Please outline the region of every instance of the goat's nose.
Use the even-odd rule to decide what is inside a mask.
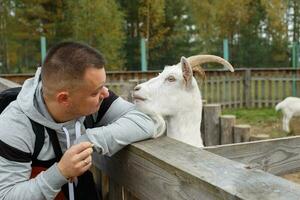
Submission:
[[[138,86],[134,87],[134,91],[137,91],[141,89],[141,86],[140,85],[136,85]]]

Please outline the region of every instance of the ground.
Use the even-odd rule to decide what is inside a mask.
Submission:
[[[247,124],[251,125],[251,135],[266,134],[272,138],[276,138],[296,135],[300,135],[300,117],[293,118],[290,123],[291,133],[287,133],[282,130],[282,115],[280,112],[276,112],[273,108],[263,108],[259,109],[224,109],[222,114],[232,114],[236,116],[236,124]],[[300,171],[295,173],[287,174],[282,176],[282,177],[294,182],[300,184]]]

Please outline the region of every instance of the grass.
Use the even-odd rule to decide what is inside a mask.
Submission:
[[[281,130],[283,129],[282,128],[282,116],[281,112],[277,112],[272,108],[255,108],[251,109],[224,109],[221,114],[226,114],[235,115],[236,117],[236,123],[239,124],[247,124],[251,125],[251,135],[264,134],[270,135],[271,138],[275,138],[288,136],[292,134],[288,134]]]

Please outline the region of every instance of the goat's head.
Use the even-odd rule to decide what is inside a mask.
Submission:
[[[162,72],[156,77],[144,83],[137,85],[134,89],[133,96],[134,102],[140,110],[146,113],[151,114],[155,113],[165,117],[167,116],[171,116],[177,113],[181,110],[192,109],[194,108],[197,109],[197,105],[202,107],[201,96],[196,80],[193,75],[193,68],[199,67],[201,68],[200,64],[211,62],[216,62],[221,64],[228,68],[230,71],[234,71],[233,67],[227,61],[220,57],[211,55],[199,55],[186,58],[182,57],[180,62],[176,65],[170,66],[166,66]],[[203,70],[200,69],[200,73],[204,74]]]

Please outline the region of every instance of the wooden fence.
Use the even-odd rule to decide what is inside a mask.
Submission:
[[[184,200],[215,200],[219,199],[238,200],[299,200],[300,196],[300,187],[299,185],[273,175],[278,175],[296,171],[300,169],[300,136],[295,137],[254,142],[250,142],[206,147],[202,149],[191,146],[167,137],[163,137],[153,140],[147,140],[130,145],[111,157],[94,155],[93,162],[97,168],[94,169],[97,183],[102,183],[102,195],[104,200],[146,200],[161,199]],[[17,85],[6,80],[0,79],[0,88],[4,89],[16,86]],[[209,132],[212,132],[215,128],[210,125]],[[99,176],[99,168],[102,172]],[[217,110],[213,113],[220,113]],[[223,123],[225,128],[227,123]]]
[[[109,192],[103,195],[104,199],[115,200],[146,200],[161,199],[184,200],[251,200],[299,200],[300,196],[300,186],[297,184],[273,175],[285,173],[289,171],[299,170],[300,164],[300,142],[299,137],[228,145],[211,147],[203,149],[199,149],[172,139],[167,137],[162,137],[155,140],[149,140],[130,145],[112,157],[98,157],[95,161],[96,166],[109,176]]]
[[[220,103],[224,107],[232,108],[251,107],[261,108],[262,107],[271,107],[288,96],[292,96],[292,87],[294,83],[298,91],[297,92],[296,96],[300,96],[300,70],[296,70],[288,68],[266,68],[262,69],[251,68],[247,69],[238,69],[233,73],[222,70],[206,70],[206,79],[203,81],[199,80],[199,84],[203,99],[206,99],[208,103]],[[128,96],[128,92],[127,89],[132,87],[133,82],[129,83],[129,80],[137,80],[134,82],[139,82],[148,80],[151,78],[156,76],[160,71],[150,71],[146,72],[130,71],[126,71],[122,72],[107,72],[107,80],[108,86],[115,90],[117,94],[124,96]],[[24,80],[34,75],[31,74],[26,74],[18,75],[2,75],[0,76],[18,83],[22,84]]]

